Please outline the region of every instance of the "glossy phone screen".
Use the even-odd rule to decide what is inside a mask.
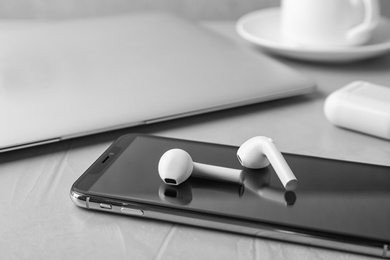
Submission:
[[[158,174],[158,162],[163,153],[172,148],[180,148],[186,150],[196,162],[246,170],[239,163],[236,157],[237,147],[187,141],[149,136],[127,135],[112,146],[112,152],[106,151],[112,158],[101,157],[75,184],[74,189],[89,194],[109,198],[160,206],[240,219],[291,227],[299,229],[373,240],[388,243],[390,239],[390,172],[388,167],[288,154],[283,154],[298,180],[298,188],[293,192],[286,192],[271,166],[260,170],[245,171],[246,179],[243,186],[236,184],[192,177],[179,186],[169,186],[163,183]]]

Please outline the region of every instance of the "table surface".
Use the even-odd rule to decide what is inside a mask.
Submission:
[[[102,259],[196,259],[206,258],[225,259],[364,259],[369,257],[341,252],[204,229],[159,221],[92,212],[76,207],[69,198],[69,189],[73,183],[116,138],[125,133],[137,132],[238,146],[250,137],[264,135],[272,137],[282,152],[295,153],[377,164],[390,166],[390,146],[388,141],[370,136],[334,127],[324,118],[323,107],[324,101],[328,94],[350,82],[359,79],[390,86],[390,53],[377,58],[351,64],[318,64],[273,57],[299,71],[317,83],[317,91],[311,94],[212,113],[151,125],[132,128],[6,153],[0,155],[0,195],[2,208],[0,216],[0,254],[2,259],[45,259],[62,258],[83,259],[87,258]],[[235,34],[234,21],[209,21],[201,24],[226,36],[247,48],[252,48]]]

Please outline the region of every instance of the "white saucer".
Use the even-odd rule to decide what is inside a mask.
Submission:
[[[381,18],[378,27],[374,30],[372,39],[367,44],[359,46],[331,48],[318,48],[305,46],[292,43],[283,38],[280,31],[280,8],[271,8],[256,11],[245,15],[238,20],[236,24],[236,29],[239,35],[246,40],[261,47],[266,50],[277,54],[292,58],[312,61],[331,62],[349,62],[368,58],[380,55],[390,50],[390,21],[385,18]]]

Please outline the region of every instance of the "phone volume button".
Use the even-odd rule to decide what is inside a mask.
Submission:
[[[110,204],[100,203],[100,208],[107,209],[112,209],[112,206]]]
[[[123,207],[121,208],[121,212],[125,214],[130,215],[142,216],[145,213],[141,210],[129,208]]]

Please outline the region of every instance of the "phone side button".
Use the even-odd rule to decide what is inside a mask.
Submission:
[[[110,204],[100,203],[100,208],[107,209],[112,209],[112,206]]]
[[[129,208],[123,207],[121,209],[122,214],[123,213],[129,215],[134,215],[141,216],[145,213],[141,210]]]

